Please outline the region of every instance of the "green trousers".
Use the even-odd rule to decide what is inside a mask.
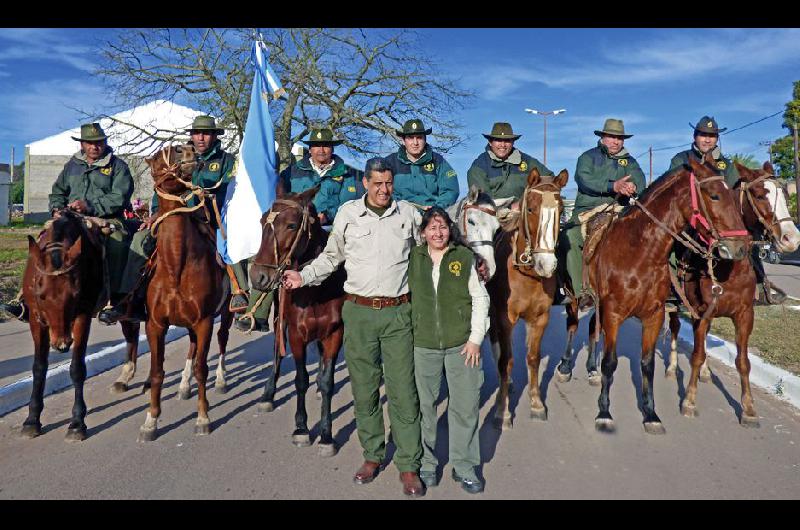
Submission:
[[[124,224],[120,221],[114,219],[110,220],[115,226],[116,230],[105,239],[105,249],[106,261],[108,269],[110,294],[119,292],[120,287],[123,275],[123,271],[126,266],[128,252],[129,238],[129,234]]]
[[[565,246],[566,250],[566,265],[568,274],[572,283],[572,286],[575,294],[579,294],[583,289],[582,279],[583,261],[583,238],[580,224],[576,224],[565,230],[559,244]]]
[[[465,366],[465,356],[460,354],[462,346],[442,350],[414,347],[414,370],[420,405],[423,455],[421,461],[421,470],[434,472],[439,464],[435,453],[438,417],[435,403],[440,391],[443,373],[446,378],[449,392],[447,411],[449,438],[449,459],[459,477],[477,480],[475,468],[480,465],[480,451],[478,431],[480,390],[484,380],[482,361],[477,367]]]
[[[419,471],[422,456],[419,401],[414,376],[414,355],[410,304],[406,303],[396,307],[388,307],[378,310],[355,304],[349,300],[344,303],[342,314],[344,325],[344,352],[352,389],[357,430],[365,461],[383,462],[386,451],[386,435],[379,391],[381,376],[384,378],[392,438],[397,449],[393,459],[400,472]]]

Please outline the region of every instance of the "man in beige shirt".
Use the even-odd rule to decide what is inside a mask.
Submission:
[[[343,261],[347,275],[344,289],[348,294],[343,310],[345,354],[354,398],[356,425],[365,460],[354,476],[356,484],[367,484],[375,478],[386,453],[385,430],[379,391],[381,376],[385,381],[392,435],[397,450],[393,459],[399,471],[404,494],[408,496],[423,496],[425,491],[418,475],[422,453],[419,403],[414,376],[413,340],[408,281],[409,252],[419,241],[420,213],[409,202],[392,200],[394,178],[391,167],[381,158],[368,161],[363,182],[367,192],[363,197],[343,204],[336,215],[328,242],[323,252],[300,272],[289,270],[284,273],[284,286],[289,289],[322,283]]]

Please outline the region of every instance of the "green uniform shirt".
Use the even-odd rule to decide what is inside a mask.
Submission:
[[[718,173],[724,176],[726,184],[732,189],[740,177],[738,171],[732,161],[723,155],[718,147],[715,147],[712,153]],[[684,165],[689,165],[689,158],[694,159],[697,163],[701,163],[701,155],[694,143],[690,149],[677,153],[672,159],[670,163],[670,171]]]
[[[488,146],[485,152],[480,155],[472,164],[468,172],[467,178],[469,187],[475,185],[495,199],[513,197],[517,200],[521,198],[526,186],[529,173],[535,166],[541,175],[553,176],[553,172],[546,167],[536,159],[515,148],[506,160],[500,161],[492,153]]]
[[[433,151],[430,145],[426,145],[421,157],[413,162],[409,160],[405,147],[400,147],[397,152],[389,155],[385,158],[387,164],[393,168],[394,180],[394,188],[393,195],[396,200],[404,200],[423,206],[438,206],[446,209],[456,202],[460,191],[456,172],[440,154]]]
[[[85,200],[90,208],[90,214],[100,217],[121,217],[125,208],[130,208],[130,201],[133,191],[133,180],[128,165],[114,154],[109,146],[103,157],[89,165],[82,150],[75,154],[65,165],[52,187],[52,192],[49,196],[49,211],[63,208],[75,200]]]
[[[610,204],[614,202],[616,194],[613,190],[613,183],[629,174],[631,178],[628,180],[635,185],[637,194],[642,193],[646,186],[645,177],[636,159],[624,148],[616,155],[610,155],[606,147],[598,141],[598,146],[583,153],[578,160],[575,174],[575,178],[578,188],[572,217],[573,221],[577,221],[577,215],[603,204]],[[620,204],[627,204],[627,198],[620,197]]]

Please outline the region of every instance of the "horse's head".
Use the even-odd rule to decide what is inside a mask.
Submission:
[[[764,232],[775,244],[779,252],[784,253],[792,252],[800,246],[800,234],[789,213],[783,188],[774,178],[774,171],[772,166],[769,162],[765,162],[762,169],[751,170],[735,161],[741,179],[738,183],[740,208],[743,215],[745,224],[752,234]]]
[[[697,232],[700,238],[716,251],[722,259],[740,260],[746,257],[752,240],[745,228],[740,211],[736,205],[733,192],[726,184],[723,176],[718,175],[709,152],[700,163],[690,158],[690,167],[691,171],[689,176],[690,204],[683,203],[679,205],[686,220]]]
[[[306,252],[312,236],[312,226],[317,220],[317,214],[312,201],[319,189],[318,185],[298,194],[282,194],[279,189],[278,195],[271,208],[262,217],[262,238],[259,250],[253,259],[250,269],[251,284],[258,290],[267,291],[277,285],[284,270],[290,266],[297,266],[296,260]]]
[[[520,205],[520,221],[519,230],[524,237],[525,248],[519,261],[531,263],[535,274],[540,277],[549,278],[556,271],[557,260],[555,252],[558,236],[560,216],[563,209],[563,203],[560,193],[568,180],[568,173],[565,168],[555,177],[541,176],[535,167],[529,174],[526,187]],[[518,253],[520,249],[519,243],[517,249]]]
[[[29,267],[33,267],[32,274],[32,292],[26,293],[29,305],[36,308],[36,313],[40,322],[49,328],[49,337],[51,345],[61,353],[68,351],[72,343],[72,326],[77,312],[81,289],[81,274],[79,263],[84,241],[80,218],[66,210],[50,223],[39,243],[29,235]]]
[[[145,160],[149,167],[154,180],[154,188],[171,195],[178,195],[190,189],[191,176],[196,166],[196,152],[192,144],[184,144],[182,145],[168,145]]]
[[[458,204],[455,215],[449,211],[467,245],[485,260],[489,269],[489,278],[493,277],[496,270],[493,242],[494,236],[500,226],[497,216],[497,206],[490,196],[472,184],[467,196]]]

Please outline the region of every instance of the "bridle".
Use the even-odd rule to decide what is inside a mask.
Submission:
[[[553,241],[557,242],[559,226],[558,219],[563,208],[559,189],[541,189],[545,187],[551,188],[554,186],[550,181],[532,186],[526,186],[520,208],[521,213],[520,217],[525,241],[525,247],[521,254],[517,252],[517,243],[519,230],[515,233],[512,241],[513,259],[515,267],[532,267],[533,254],[556,254],[555,245],[551,248],[544,247],[539,244],[543,230],[542,223],[538,224],[535,241],[533,245],[528,220],[528,195],[532,193],[542,196],[540,211],[546,208],[556,208],[556,222],[553,223],[552,230]]]
[[[777,193],[783,193],[783,187],[779,185],[772,174],[767,173],[751,181],[747,182],[742,180],[739,181],[739,192],[740,212],[744,215],[743,208],[744,203],[743,198],[746,197],[752,209],[764,230],[768,232],[770,239],[777,241],[779,237],[780,229],[776,235],[775,227],[786,221],[792,222],[794,218],[788,217],[777,219],[770,223],[757,206],[755,199],[753,198],[751,189],[758,184],[768,180],[772,181],[776,188],[775,204],[770,206],[774,219],[777,209],[778,197]]]
[[[466,240],[467,232],[467,211],[472,209],[480,211],[493,217],[497,217],[497,213],[496,210],[467,202],[466,202],[461,206],[462,223],[461,221],[462,234]],[[471,248],[479,246],[493,246],[494,242],[491,240],[477,240],[473,241],[467,241],[467,245]]]
[[[293,263],[295,253],[304,232],[307,236],[307,240],[310,240],[311,232],[311,226],[315,220],[311,214],[309,203],[304,204],[290,199],[276,199],[273,203],[272,207],[267,214],[262,224],[265,235],[268,226],[273,232],[273,252],[274,264],[260,262],[254,259],[251,263],[276,271],[267,286],[262,290],[267,291],[273,290],[279,282],[284,271]],[[275,205],[282,205],[299,211],[302,216],[300,225],[293,240],[289,250],[284,258],[280,260],[277,244],[278,240],[274,222],[281,213],[289,211],[289,209],[274,210]]]
[[[710,247],[713,247],[716,242],[721,239],[749,235],[746,230],[738,230],[718,231],[711,221],[708,212],[705,200],[698,200],[698,196],[701,192],[701,186],[717,181],[724,181],[724,177],[720,175],[710,177],[701,181],[698,180],[693,172],[690,172],[690,179],[691,201],[692,213],[690,220],[690,224],[696,231],[698,223],[711,233],[711,238],[706,238],[698,230],[697,234],[700,239]],[[702,214],[698,208],[698,202],[702,209]]]

